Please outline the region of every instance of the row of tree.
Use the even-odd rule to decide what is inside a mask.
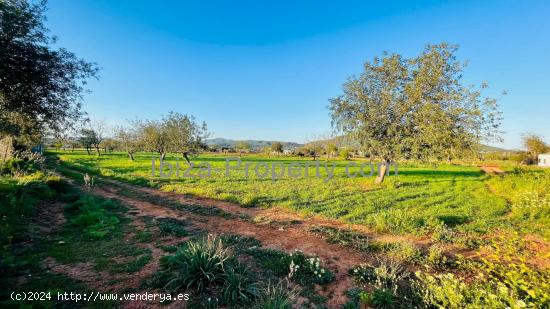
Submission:
[[[204,142],[208,135],[206,122],[198,123],[194,117],[175,112],[170,112],[159,120],[135,120],[124,126],[119,126],[109,131],[103,122],[88,122],[82,127],[78,129],[70,128],[54,132],[54,144],[57,148],[66,147],[76,148],[80,146],[86,149],[89,155],[94,150],[100,157],[102,148],[105,151],[119,149],[126,152],[131,160],[134,160],[134,154],[139,151],[157,152],[163,160],[168,152],[181,154],[189,162],[191,156],[207,148]]]

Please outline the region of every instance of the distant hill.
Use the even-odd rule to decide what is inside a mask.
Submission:
[[[235,146],[235,143],[243,140],[236,140],[223,138],[214,138],[206,140],[206,144],[210,146],[217,145],[221,147],[226,147],[231,148]],[[250,144],[253,149],[260,149],[266,146],[270,146],[275,141],[257,140],[244,140],[244,141]],[[288,149],[292,149],[303,146],[302,144],[291,142],[277,141],[282,144],[284,148]]]
[[[486,145],[481,145],[481,151],[484,152],[509,152],[512,150],[509,150],[497,147]]]

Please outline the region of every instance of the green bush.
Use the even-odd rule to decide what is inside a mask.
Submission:
[[[400,241],[402,242],[397,242],[390,245],[388,249],[386,249],[386,253],[389,257],[398,261],[402,261],[412,263],[421,263],[423,259],[423,254],[421,249],[416,246],[413,242],[409,241]]]
[[[439,245],[433,245],[429,247],[429,248],[427,253],[424,258],[424,262],[427,267],[431,269],[436,270],[442,271],[447,269],[452,266],[452,261],[444,253],[443,248]]]
[[[259,288],[257,283],[253,280],[251,276],[242,265],[238,264],[228,268],[223,277],[224,281],[221,294],[222,295],[222,299],[225,303],[234,305],[237,304],[249,304],[259,296]]]
[[[0,175],[6,175],[19,176],[35,172],[41,170],[44,163],[44,157],[39,154],[27,151],[17,153],[14,157],[9,159],[3,163],[0,167]]]
[[[197,241],[189,241],[174,255],[162,258],[161,262],[163,266],[169,274],[169,280],[165,283],[165,288],[170,291],[178,291],[184,289],[194,289],[198,292],[201,292],[214,283],[222,283],[224,278],[225,272],[229,262],[232,257],[227,249],[223,245],[221,239],[211,235]]]

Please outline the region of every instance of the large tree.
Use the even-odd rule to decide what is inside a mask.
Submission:
[[[443,43],[438,45],[428,45],[419,56],[409,59],[397,54],[386,54],[364,65],[364,71],[357,77],[352,78],[343,85],[343,94],[330,100],[330,110],[334,127],[341,132],[348,134],[358,141],[366,154],[388,163],[401,159],[440,160],[447,160],[477,153],[481,141],[498,138],[499,134],[500,116],[495,99],[483,97],[481,92],[485,85],[476,88],[463,85],[462,76],[465,65],[456,60],[457,47]],[[376,181],[382,183],[385,173],[385,164]]]
[[[77,118],[81,116],[81,101],[87,78],[96,77],[98,69],[96,65],[78,58],[72,53],[62,48],[58,48],[51,46],[56,42],[55,37],[49,35],[48,30],[44,27],[46,1],[32,2],[22,0],[1,0],[0,5],[0,136],[12,136],[21,144],[29,144],[36,143],[40,138],[46,127],[56,130],[64,123]]]
[[[189,156],[197,153],[206,148],[204,141],[208,135],[207,126],[205,122],[201,124],[197,123],[194,117],[175,112],[170,112],[162,119],[162,128],[165,133],[167,141],[167,146],[169,151],[182,154],[183,158],[189,163],[190,161]]]
[[[139,143],[142,149],[148,151],[155,152],[159,153],[161,161],[162,159],[163,161],[169,149],[168,138],[162,122],[160,121],[155,121],[147,120],[145,121],[136,121],[135,123],[137,131]]]

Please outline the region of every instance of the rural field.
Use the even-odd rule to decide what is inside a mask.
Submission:
[[[0,0],[0,308],[107,308],[400,309],[550,309],[550,137],[548,75],[550,68],[550,2],[546,1],[326,1],[180,1]]]
[[[188,305],[198,307],[255,304],[281,308],[292,298],[294,306],[354,308],[368,301],[376,307],[415,307],[431,303],[457,309],[465,300],[498,309],[503,304],[519,308],[524,305],[541,309],[549,300],[549,198],[547,190],[550,180],[549,170],[516,166],[503,162],[505,175],[486,175],[474,164],[438,165],[408,163],[400,165],[397,176],[391,173],[383,184],[375,185],[369,177],[348,178],[344,167],[349,161],[328,161],[337,165],[331,181],[316,178],[312,166],[309,178],[249,179],[244,177],[244,165],[225,176],[225,159],[237,157],[206,153],[194,158],[192,162],[211,162],[213,169],[220,169],[206,179],[151,176],[153,154],[137,153],[133,162],[124,152],[107,153],[99,157],[87,154],[85,150],[65,151],[48,150],[42,170],[10,180],[2,179],[2,205],[28,205],[19,212],[7,212],[13,224],[3,224],[3,244],[23,241],[24,245],[3,258],[8,262],[1,284],[18,281],[21,289],[41,289],[56,292],[47,287],[54,285],[60,290],[107,291],[99,297],[108,298],[108,292],[186,291],[193,300]],[[313,160],[287,156],[244,155],[241,162],[308,162]],[[223,263],[225,270],[210,266],[208,277],[201,278],[203,269],[181,268],[183,262],[200,263],[198,253],[212,263]],[[102,300],[94,305],[117,306],[118,301]],[[168,155],[165,162],[180,162],[180,156]],[[35,213],[38,219],[25,220],[30,213]],[[187,279],[181,272],[190,272]]]

